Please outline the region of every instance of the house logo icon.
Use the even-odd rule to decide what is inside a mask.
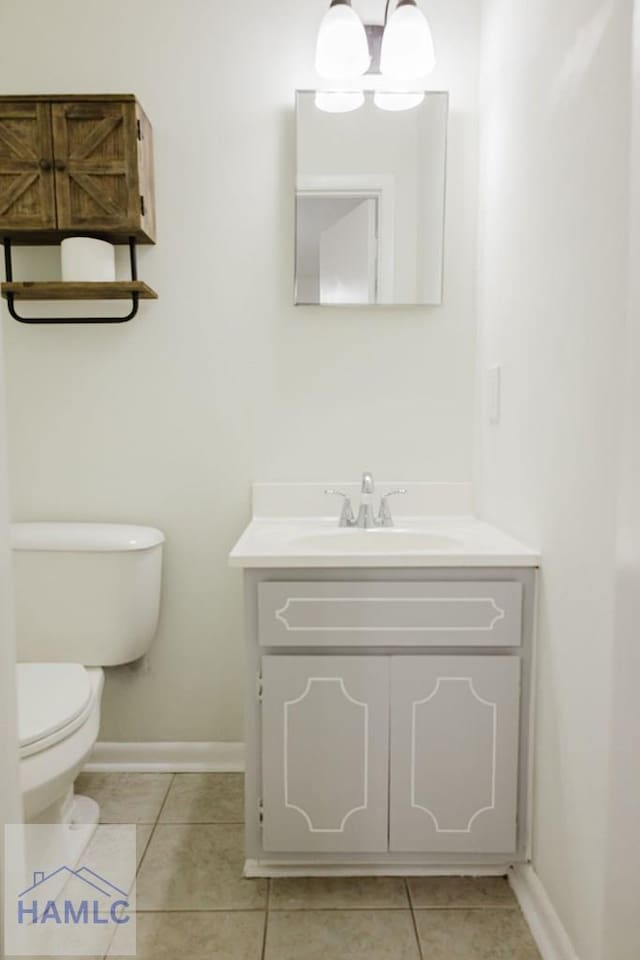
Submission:
[[[129,922],[127,892],[85,865],[76,870],[64,865],[47,874],[43,871],[34,871],[32,884],[17,896],[17,922],[21,925],[95,925],[100,926],[111,923],[121,925]],[[52,887],[59,891],[62,880],[65,893],[72,886],[75,896],[51,898]]]

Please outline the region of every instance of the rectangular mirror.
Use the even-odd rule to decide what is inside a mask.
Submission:
[[[363,97],[359,94],[322,94],[318,100],[315,91],[296,92],[297,139],[295,304],[333,305],[374,304],[440,304],[442,290],[448,94],[426,92],[422,101],[407,109],[407,94],[365,92],[363,104],[347,112],[333,112],[341,107],[330,98]],[[375,103],[384,96],[386,110]]]

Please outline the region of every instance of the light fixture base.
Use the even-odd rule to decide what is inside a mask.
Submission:
[[[382,42],[385,26],[381,24],[364,24],[371,58],[370,66],[365,75],[381,75],[380,64]]]

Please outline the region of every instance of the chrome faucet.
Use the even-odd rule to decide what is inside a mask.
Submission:
[[[361,491],[361,500],[357,516],[353,512],[350,497],[344,492],[331,488],[325,490],[325,494],[340,496],[344,499],[339,519],[339,527],[354,527],[365,530],[380,527],[388,528],[394,525],[392,516],[388,501],[391,496],[407,493],[406,489],[400,488],[389,492],[382,496],[377,516],[373,507],[373,498],[375,487],[373,476],[366,471],[362,476]]]
[[[361,500],[357,517],[355,522],[355,526],[361,529],[369,529],[379,525],[373,509],[373,497],[375,486],[373,477],[370,473],[366,472],[362,475],[361,490]]]

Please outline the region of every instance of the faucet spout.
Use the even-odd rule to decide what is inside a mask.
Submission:
[[[371,473],[365,472],[362,477],[361,494],[373,494],[375,487],[374,481],[373,477]]]
[[[361,501],[355,525],[359,528],[364,529],[368,529],[378,525],[377,519],[373,507],[373,497],[375,486],[373,477],[371,473],[365,472],[362,477],[361,494]]]

